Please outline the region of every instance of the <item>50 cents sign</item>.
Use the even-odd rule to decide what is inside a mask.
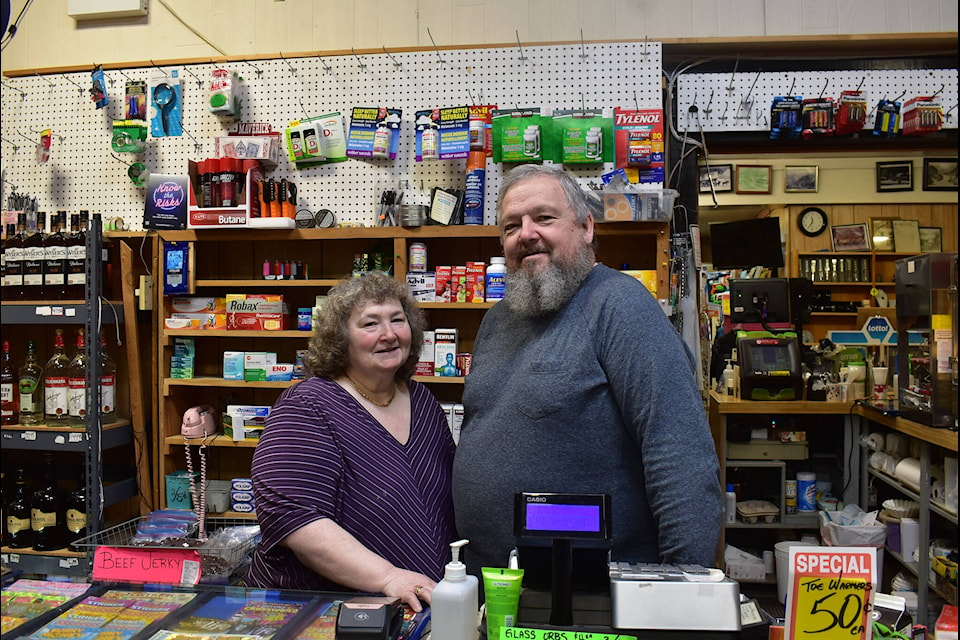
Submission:
[[[786,607],[788,640],[833,640],[868,639],[872,637],[871,615],[873,594],[877,586],[876,549],[872,547],[814,547],[798,546],[790,548],[790,579]]]

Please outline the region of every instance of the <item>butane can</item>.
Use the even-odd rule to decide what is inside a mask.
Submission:
[[[788,514],[796,514],[797,510],[797,480],[785,480],[785,512]]]
[[[418,242],[410,243],[409,252],[408,272],[427,272],[427,249],[425,244]]]

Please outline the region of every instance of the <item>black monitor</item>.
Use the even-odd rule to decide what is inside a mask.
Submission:
[[[779,218],[770,217],[723,223],[710,223],[712,263],[715,269],[744,269],[756,266],[761,266],[773,269],[783,267],[785,263],[781,240]]]
[[[783,278],[763,278],[759,279],[728,279],[728,286],[730,298],[731,321],[735,323],[791,323],[790,306],[790,292],[788,280]]]

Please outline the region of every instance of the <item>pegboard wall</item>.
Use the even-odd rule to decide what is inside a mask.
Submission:
[[[130,230],[142,230],[144,191],[127,179],[127,165],[140,160],[154,173],[184,174],[187,161],[214,157],[214,139],[235,128],[236,122],[207,112],[209,77],[214,66],[226,67],[242,76],[242,122],[266,122],[282,132],[291,120],[340,111],[347,127],[352,106],[390,106],[403,110],[399,151],[395,160],[355,160],[299,170],[284,159],[269,175],[277,179],[286,178],[297,184],[299,208],[331,209],[339,220],[373,224],[380,193],[386,188],[403,189],[405,204],[427,204],[433,186],[462,188],[466,160],[414,161],[414,111],[430,108],[493,103],[501,108],[538,107],[548,115],[553,109],[592,108],[661,108],[661,47],[659,42],[642,42],[445,50],[291,58],[175,66],[181,77],[184,136],[149,139],[142,154],[118,154],[111,151],[112,120],[123,118],[124,84],[129,80],[148,81],[152,67],[105,71],[110,105],[98,111],[89,96],[90,72],[4,78],[2,92],[2,158],[4,202],[11,190],[38,197],[40,211],[87,209],[109,219],[121,217]],[[503,166],[488,162],[484,222],[492,225]],[[50,163],[39,165],[34,156],[41,129],[53,129]],[[613,164],[577,167],[571,172],[584,184],[595,180]]]
[[[691,133],[729,131],[768,131],[770,127],[770,109],[774,97],[790,95],[806,98],[823,96],[838,99],[842,90],[858,90],[864,92],[869,109],[865,129],[872,131],[877,103],[882,99],[905,101],[913,97],[937,95],[944,109],[944,128],[957,128],[957,69],[904,70],[786,72],[683,74],[677,81],[677,125],[679,130]]]

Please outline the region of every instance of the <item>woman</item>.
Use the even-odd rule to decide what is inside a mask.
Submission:
[[[263,535],[248,574],[249,585],[272,588],[340,591],[352,590],[398,597],[418,612],[430,596],[449,559],[449,543],[456,539],[451,494],[451,474],[454,445],[444,413],[428,389],[411,379],[422,346],[423,318],[405,285],[384,274],[377,273],[344,281],[331,289],[321,310],[304,365],[313,376],[284,391],[273,408],[253,457],[252,473],[256,510]]]

